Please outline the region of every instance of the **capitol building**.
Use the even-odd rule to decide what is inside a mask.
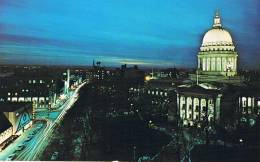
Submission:
[[[221,20],[221,18],[219,12],[217,11],[215,16],[214,21],[212,28],[208,31],[206,33],[204,36],[198,57],[198,70],[200,74],[208,74],[229,76],[233,76],[237,74],[237,56],[238,56],[233,42],[230,34],[226,29],[222,27]]]
[[[231,35],[228,30],[227,30],[222,26],[221,17],[218,10],[215,15],[212,27],[206,32],[202,40],[202,43],[199,50],[198,56],[198,60],[197,75],[191,75],[191,80],[199,80],[203,82],[206,81],[206,82],[210,81],[217,82],[219,81],[224,82],[241,82],[241,78],[237,76],[237,65],[238,55],[233,41]]]
[[[253,123],[255,120],[256,116],[260,114],[260,91],[254,89],[253,87],[246,85],[244,79],[237,74],[238,68],[237,61],[238,63],[238,55],[230,33],[222,25],[219,11],[216,11],[214,18],[213,25],[205,34],[202,40],[198,55],[198,64],[196,74],[190,74],[191,83],[187,83],[177,86],[176,91],[177,113],[184,125],[194,126],[195,125],[199,126],[204,123],[218,124],[225,125],[229,122],[233,124],[235,119],[237,122],[241,120]]]

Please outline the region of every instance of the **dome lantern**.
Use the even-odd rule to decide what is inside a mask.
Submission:
[[[218,9],[217,8],[214,20],[213,28],[221,28],[222,27],[221,22],[220,14]]]

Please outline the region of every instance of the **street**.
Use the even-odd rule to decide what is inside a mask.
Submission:
[[[44,150],[48,144],[49,140],[52,135],[53,131],[56,129],[56,125],[60,123],[68,110],[72,107],[77,100],[78,98],[78,93],[81,87],[85,85],[85,81],[82,84],[78,86],[75,90],[68,92],[67,99],[64,103],[55,109],[53,110],[49,110],[47,109],[39,111],[38,115],[36,111],[36,119],[37,119],[29,129],[25,130],[25,132],[15,140],[6,148],[1,152],[0,153],[0,160],[39,160],[38,158],[39,156]],[[10,155],[14,155],[11,157],[10,159]]]

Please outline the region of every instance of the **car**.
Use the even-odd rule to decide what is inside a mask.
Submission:
[[[36,130],[35,130],[29,134],[31,135],[29,136],[32,136],[36,134],[37,134],[38,130],[37,128]]]
[[[17,155],[14,153],[10,154],[7,158],[6,161],[10,161],[15,159]]]
[[[17,152],[22,151],[25,147],[25,145],[19,145],[16,149],[15,151]]]
[[[27,137],[25,141],[27,142],[31,140],[33,136],[31,136],[31,135]]]

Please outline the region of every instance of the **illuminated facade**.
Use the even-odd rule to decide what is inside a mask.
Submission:
[[[220,103],[222,94],[221,93],[218,89],[207,87],[203,85],[198,85],[190,86],[184,85],[186,86],[179,86],[177,89],[177,99],[178,113],[183,122],[184,125],[188,125],[190,126],[197,125],[201,125],[201,123],[218,123],[220,118]]]
[[[202,44],[198,55],[198,72],[199,74],[214,75],[231,76],[235,76],[237,73],[237,59],[238,55],[235,49],[235,47],[230,34],[227,30],[222,27],[220,15],[218,11],[217,10],[214,20],[213,27],[208,31],[206,33],[203,38]]]

